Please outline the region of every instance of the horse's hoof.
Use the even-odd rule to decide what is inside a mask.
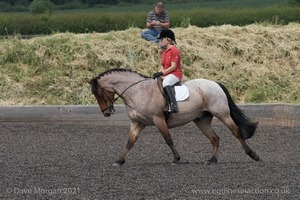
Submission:
[[[180,164],[180,162],[176,160],[175,162],[175,160],[170,164],[173,166]]]
[[[217,164],[217,159],[214,157],[213,157],[205,163],[208,165],[215,164]]]
[[[178,163],[180,160],[180,156],[176,156],[173,161],[173,163]]]
[[[175,160],[171,163],[173,164],[174,164],[174,165],[179,163],[179,160]]]
[[[114,167],[120,167],[122,165],[116,162],[111,165]]]
[[[171,165],[175,165],[179,163],[180,157],[176,158],[175,158],[172,163]]]
[[[261,160],[257,161],[259,165],[263,165],[262,166],[267,164],[264,160],[260,159]]]
[[[113,162],[113,166],[122,166],[125,162],[126,160],[124,158],[120,157],[114,164]]]

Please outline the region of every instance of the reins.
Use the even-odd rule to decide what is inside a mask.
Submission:
[[[114,99],[113,103],[117,101],[126,91],[135,85],[136,85],[141,82],[148,80],[149,79],[143,79],[134,83],[128,87],[119,95],[117,93],[118,96]]]
[[[132,84],[125,89],[120,95],[118,94],[117,93],[117,97],[112,100],[113,99],[110,99],[108,95],[107,95],[105,90],[99,85],[100,88],[108,99],[109,99],[112,104],[116,102],[127,90],[141,82],[148,80],[150,78],[145,78],[147,79],[143,79]]]

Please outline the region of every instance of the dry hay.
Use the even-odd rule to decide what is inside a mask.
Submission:
[[[11,71],[2,70],[2,85],[10,85],[10,87],[2,87],[2,92],[7,94],[22,90],[26,91],[22,98],[13,99],[15,95],[1,96],[1,104],[51,104],[55,103],[68,104],[94,103],[87,85],[83,81],[85,77],[92,77],[108,69],[116,67],[130,68],[150,77],[160,66],[160,50],[158,45],[143,40],[140,36],[141,29],[131,28],[125,31],[115,31],[107,33],[78,34],[66,33],[60,33],[49,36],[35,38],[28,40],[21,40],[13,39],[0,42],[0,57],[5,60],[9,51],[17,51],[11,53],[15,62],[24,77],[19,76],[19,81],[15,83],[15,78]],[[177,38],[178,47],[181,49],[184,77],[184,81],[196,78],[206,78],[222,82],[229,87],[234,97],[239,103],[252,102],[275,102],[300,103],[298,84],[300,80],[300,24],[294,23],[284,26],[266,26],[255,24],[242,27],[228,25],[200,28],[191,26],[187,28],[173,28]],[[59,100],[50,102],[49,97],[40,100],[38,95],[34,96],[30,91],[34,85],[27,82],[35,82],[46,81],[43,85],[48,94],[59,96]],[[10,62],[3,62],[3,68],[11,68]]]

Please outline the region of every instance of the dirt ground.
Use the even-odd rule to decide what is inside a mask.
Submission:
[[[171,130],[173,139],[181,158],[180,164],[172,165],[173,155],[156,128],[148,126],[142,133],[125,164],[121,167],[113,167],[112,163],[117,159],[125,147],[128,137],[129,125],[105,125],[94,122],[38,123],[20,123],[0,123],[0,170],[1,174],[0,199],[80,199],[84,200],[109,199],[273,199],[297,199],[300,195],[300,167],[299,163],[300,139],[300,127],[277,124],[261,124],[253,138],[249,139],[248,143],[263,159],[263,163],[255,162],[244,153],[240,144],[223,124],[216,123],[212,126],[221,139],[220,144],[219,163],[215,165],[205,165],[206,160],[210,158],[212,150],[209,140],[191,124]]]

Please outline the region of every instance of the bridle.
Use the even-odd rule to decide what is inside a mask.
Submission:
[[[109,109],[108,110],[113,114],[115,113],[114,104],[113,105],[114,101],[115,100],[113,100],[108,96],[106,92],[108,92],[100,86],[99,85],[99,89],[101,89],[102,93],[108,98],[111,104],[106,108],[105,109],[101,109],[102,114],[105,110]]]
[[[113,115],[115,112],[114,108],[114,104],[127,90],[136,85],[140,83],[141,82],[148,80],[150,78],[145,78],[147,79],[143,79],[132,84],[125,89],[121,94],[117,94],[117,97],[113,99],[111,99],[107,93],[107,91],[103,88],[105,87],[100,87],[102,86],[98,84],[98,87],[107,98],[110,102],[111,104],[105,109],[101,109],[101,112],[103,112],[108,109]]]

